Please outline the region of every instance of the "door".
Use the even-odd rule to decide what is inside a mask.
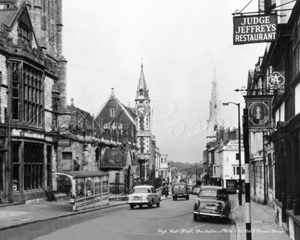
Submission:
[[[226,188],[227,192],[231,193],[235,193],[236,191],[236,181],[234,180],[226,180]]]
[[[0,200],[3,200],[4,196],[3,193],[4,195],[4,165],[3,167],[4,163],[2,156],[2,153],[0,153]]]

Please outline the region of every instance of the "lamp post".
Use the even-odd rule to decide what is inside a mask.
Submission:
[[[210,183],[210,176],[211,178],[210,169],[209,154],[209,148],[212,147],[208,144],[206,145],[207,151],[207,173],[206,177],[207,175],[207,180],[206,184],[209,185]]]
[[[242,170],[241,165],[241,136],[240,119],[240,103],[228,102],[227,103],[223,103],[223,106],[227,106],[231,103],[232,104],[236,104],[234,105],[238,106],[238,134],[239,142],[238,146],[239,156],[239,184],[238,188],[239,192],[238,196],[239,200],[239,204],[241,207],[242,203],[242,187],[241,174]]]

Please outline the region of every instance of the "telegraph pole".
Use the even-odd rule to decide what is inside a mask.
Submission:
[[[246,220],[246,238],[247,240],[251,240],[252,239],[251,228],[251,216],[250,195],[250,175],[249,154],[249,136],[248,115],[248,109],[244,107],[243,122],[243,132],[244,148],[245,168],[245,204],[246,216],[245,214]]]
[[[196,166],[196,186],[198,182],[198,181],[197,178],[198,180],[197,175],[197,164]]]

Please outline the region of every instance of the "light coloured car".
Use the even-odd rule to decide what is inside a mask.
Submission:
[[[141,185],[133,188],[133,193],[129,195],[128,194],[128,198],[127,202],[130,206],[131,210],[132,209],[137,205],[140,207],[144,206],[142,205],[147,205],[150,209],[155,203],[158,208],[160,206],[161,196],[157,193],[156,192],[153,186],[149,185]]]
[[[231,211],[231,203],[228,196],[226,189],[218,186],[202,186],[199,194],[198,195],[194,204],[193,211],[193,217],[195,221],[200,217],[214,217],[228,219]]]

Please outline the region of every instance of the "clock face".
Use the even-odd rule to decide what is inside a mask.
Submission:
[[[142,105],[141,105],[137,107],[137,111],[139,115],[144,115],[146,112],[146,107]]]

